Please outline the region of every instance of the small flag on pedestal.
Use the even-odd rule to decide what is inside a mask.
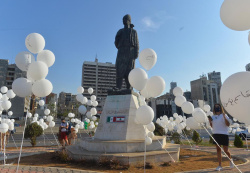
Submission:
[[[121,116],[113,117],[109,116],[111,117],[107,117],[107,122],[113,123],[114,122],[125,122],[125,116]]]

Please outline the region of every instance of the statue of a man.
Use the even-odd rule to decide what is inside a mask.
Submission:
[[[115,40],[115,45],[118,50],[117,54],[116,63],[116,89],[120,90],[122,86],[123,78],[125,79],[127,89],[130,89],[131,87],[128,80],[128,76],[131,70],[134,69],[135,64],[135,60],[138,56],[139,52],[139,42],[136,30],[133,29],[134,25],[132,24],[131,23],[131,16],[127,14],[123,18],[123,20],[124,28],[119,30],[116,35]]]

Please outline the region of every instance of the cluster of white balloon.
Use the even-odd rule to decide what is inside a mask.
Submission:
[[[53,86],[51,82],[49,80],[45,79],[48,74],[48,68],[52,66],[54,64],[55,60],[55,55],[49,50],[44,50],[45,45],[45,41],[42,35],[41,35],[37,33],[31,33],[26,37],[25,42],[26,48],[31,52],[21,52],[16,56],[15,60],[17,67],[23,71],[27,71],[27,78],[19,78],[14,81],[12,85],[13,90],[16,94],[17,96],[24,97],[30,96],[33,93],[35,96],[42,97],[48,96],[52,91],[53,90]],[[37,61],[35,61],[35,57],[30,53],[37,54]]]
[[[10,109],[12,105],[10,101],[10,99],[14,98],[17,95],[10,89],[9,91],[8,88],[6,86],[2,86],[0,90],[1,90],[0,97],[0,113],[1,115],[3,110],[4,110],[9,112],[8,113],[8,115],[10,118],[13,114],[13,112],[12,111],[8,111]],[[5,133],[9,130],[14,130],[14,124],[15,120],[13,119],[5,118],[0,118],[1,123],[0,126],[0,131],[1,133]]]
[[[98,101],[95,99],[97,99],[95,95],[92,95],[94,90],[92,89],[94,88],[88,88],[88,93],[91,95],[90,100],[86,99],[88,98],[83,96],[84,88],[81,86],[77,88],[77,91],[78,93],[76,97],[77,101],[79,101],[82,105],[79,106],[78,110],[80,114],[86,114],[87,118],[84,119],[84,121],[84,122],[79,121],[78,125],[80,125],[80,129],[83,129],[84,127],[84,123],[85,121],[86,126],[88,126],[88,129],[95,129],[97,125],[98,127],[98,122],[94,122],[98,119],[97,118],[95,115],[97,114],[97,111],[96,106],[98,106]],[[90,111],[87,111],[87,107],[85,106],[89,106],[91,107]],[[71,121],[73,120],[74,122],[74,119],[71,119]]]
[[[138,105],[141,106],[137,109],[135,119],[135,123],[138,124],[144,125],[144,128],[146,133],[145,137],[145,141],[146,145],[150,145],[152,143],[152,139],[154,135],[153,131],[155,130],[155,126],[153,122],[152,122],[154,118],[154,112],[152,108],[146,104],[145,99],[145,98],[156,97],[158,96],[164,91],[165,87],[165,82],[163,78],[159,76],[154,76],[149,79],[147,74],[143,69],[139,68],[136,68],[132,70],[131,71],[128,78],[131,85],[134,88],[140,92],[138,99],[140,104]],[[148,48],[143,50],[142,50],[139,55],[139,61],[140,63],[147,71],[151,69],[156,63],[157,59],[157,55],[154,50]]]
[[[202,128],[202,125],[206,125],[209,128],[211,128],[207,116],[212,115],[214,114],[211,112],[211,108],[209,105],[205,105],[201,107],[195,108],[194,109],[194,105],[190,102],[189,103],[183,95],[183,90],[179,87],[175,87],[173,91],[174,97],[175,95],[175,101],[174,99],[175,104],[179,107],[181,107],[182,111],[187,114],[191,114],[193,115],[185,120],[185,122],[187,127],[187,131],[189,129],[193,129],[193,130]],[[180,130],[176,132],[181,132]]]

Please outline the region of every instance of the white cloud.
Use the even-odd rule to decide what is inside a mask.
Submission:
[[[166,12],[162,11],[160,11],[156,13],[152,16],[147,16],[143,18],[142,18],[141,22],[144,30],[154,31],[160,28],[166,21],[174,18],[174,17],[167,15]]]

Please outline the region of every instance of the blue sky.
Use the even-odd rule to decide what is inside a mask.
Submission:
[[[54,65],[49,68],[49,75],[46,77],[52,82],[54,87],[53,92],[58,93],[62,91],[76,93],[77,87],[81,85],[82,65],[84,61],[94,61],[96,53],[100,62],[110,62],[115,63],[117,51],[114,45],[114,41],[116,33],[119,29],[123,27],[122,18],[126,13],[132,15],[132,21],[138,33],[140,45],[140,51],[146,48],[151,48],[156,51],[158,58],[156,65],[149,71],[149,77],[157,75],[161,76],[165,79],[166,85],[166,91],[169,91],[171,81],[175,81],[181,87],[185,90],[190,90],[190,81],[198,79],[201,74],[216,71],[220,71],[222,75],[222,81],[232,74],[239,71],[245,71],[245,65],[250,62],[249,56],[250,50],[248,42],[248,31],[234,31],[224,26],[220,19],[219,11],[223,0],[159,0],[155,1],[149,0],[128,0],[124,1],[114,0],[74,0],[70,1],[66,0],[10,0],[2,0],[0,3],[0,59],[9,59],[11,63],[14,63],[15,57],[19,52],[27,50],[24,43],[26,37],[29,33],[36,32],[42,34],[46,40],[46,44],[45,48],[53,51],[56,57],[56,61]],[[141,67],[137,59],[136,67]]]

